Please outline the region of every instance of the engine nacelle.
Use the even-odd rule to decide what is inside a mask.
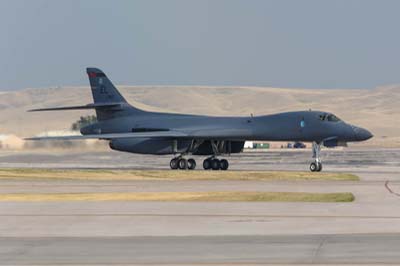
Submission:
[[[172,140],[148,138],[122,138],[120,139],[114,139],[109,142],[109,145],[111,149],[115,150],[141,154],[153,154],[157,155],[181,153],[190,152],[195,155],[213,155],[214,152],[210,141],[204,141],[199,146],[193,147],[191,140]],[[222,142],[217,142],[218,153],[222,154],[239,153],[241,152],[244,146],[244,141],[226,141]]]
[[[185,141],[179,141],[158,139],[148,138],[123,138],[121,139],[114,139],[110,141],[109,145],[111,149],[115,150],[128,152],[142,154],[154,154],[158,155],[167,154],[179,153],[187,151],[191,144],[191,140]]]
[[[242,152],[244,145],[245,141],[225,141],[222,143],[218,143],[217,146],[218,152],[221,154],[225,154],[238,153]],[[192,153],[195,155],[212,155],[214,154],[211,143],[210,141],[204,141],[198,148],[197,150]]]

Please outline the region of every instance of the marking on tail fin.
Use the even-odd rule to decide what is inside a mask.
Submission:
[[[88,71],[88,76],[91,78],[100,77],[104,77],[107,76],[103,73],[89,72]]]

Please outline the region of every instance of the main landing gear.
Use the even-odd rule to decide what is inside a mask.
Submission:
[[[180,157],[176,157],[176,158],[171,159],[170,164],[170,168],[173,169],[178,169],[183,170],[187,169],[190,170],[194,170],[196,167],[196,162],[195,160],[191,158],[187,160],[184,158]]]
[[[229,162],[225,159],[218,160],[217,158],[211,157],[206,159],[203,162],[203,168],[206,170],[211,170],[209,169],[216,170],[227,170],[229,167]]]
[[[178,169],[181,170],[194,170],[196,167],[196,162],[194,159],[190,158],[191,159],[186,159],[182,157],[177,157],[170,160],[170,168],[174,170]],[[226,159],[222,159],[220,160],[214,157],[206,158],[203,162],[203,168],[206,170],[227,170],[229,167],[229,163]]]
[[[229,163],[226,159],[222,159],[220,160],[216,158],[216,156],[222,153],[221,150],[224,145],[224,142],[214,141],[210,141],[212,150],[213,150],[214,155],[210,157],[205,159],[203,162],[203,166],[204,170],[211,170],[209,169],[216,170],[227,170],[229,167]]]
[[[211,140],[210,143],[212,149],[212,153],[210,152],[211,157],[207,158],[203,161],[203,168],[206,170],[227,170],[229,167],[229,162],[225,159],[217,159],[216,156],[223,154],[229,154],[231,149],[232,148],[227,149],[225,141],[219,141]],[[170,169],[178,169],[185,170],[183,169],[194,170],[196,167],[196,162],[193,158],[187,159],[183,158],[183,156],[187,155],[198,149],[199,145],[203,142],[192,142],[191,147],[185,152],[174,158],[170,162]]]
[[[313,142],[312,144],[313,158],[316,160],[310,164],[310,171],[315,172],[320,172],[322,169],[322,163],[320,157],[321,144],[316,142]]]

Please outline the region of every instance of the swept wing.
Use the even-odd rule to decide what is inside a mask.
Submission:
[[[242,137],[250,134],[250,130],[226,129],[210,129],[206,130],[194,130],[186,132],[173,130],[165,131],[138,132],[119,133],[97,134],[81,135],[59,136],[43,136],[26,138],[25,140],[69,140],[92,139],[105,139],[107,140],[125,138],[172,138],[179,139],[177,138],[204,139],[218,139],[222,138],[233,139],[244,139]]]

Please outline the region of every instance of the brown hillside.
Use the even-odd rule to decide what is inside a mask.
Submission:
[[[324,110],[332,112],[348,122],[368,128],[374,133],[375,137],[370,143],[388,146],[395,145],[400,146],[400,86],[390,86],[373,89],[347,90],[341,89],[329,90],[269,88],[259,87],[199,87],[195,86],[183,87],[168,87],[154,86],[150,87],[118,86],[123,94],[131,104],[146,110],[213,115],[260,115],[286,111],[315,109],[313,110]],[[15,92],[5,92],[0,94],[0,134],[14,134],[24,137],[34,135],[44,131],[67,129],[79,116],[93,113],[89,111],[76,111],[27,113],[26,110],[34,108],[57,106],[78,105],[92,102],[90,91],[88,87],[63,87],[61,88],[27,89]]]

